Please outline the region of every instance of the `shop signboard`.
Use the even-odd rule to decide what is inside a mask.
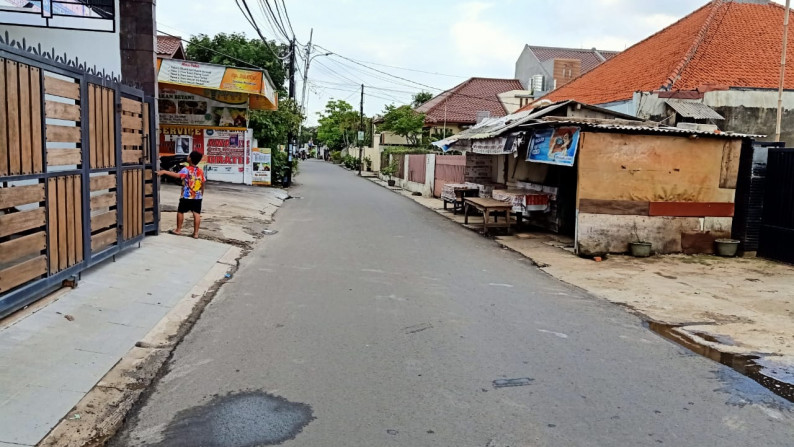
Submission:
[[[570,167],[574,165],[579,142],[580,127],[560,127],[536,130],[530,139],[528,151],[527,161],[541,163],[552,164]]]
[[[270,186],[272,183],[272,156],[270,148],[253,148],[252,151],[253,177],[253,185],[266,186]]]
[[[158,101],[159,119],[161,125],[201,126],[216,127],[246,128],[248,121],[248,95],[244,94],[210,90],[193,89],[187,90],[168,88],[160,88]]]
[[[251,107],[255,109],[270,110],[276,110],[278,101],[274,87],[263,71],[239,68],[235,68],[198,62],[172,59],[158,59],[158,83],[195,89],[206,89],[241,94],[245,95],[246,101],[250,100]]]

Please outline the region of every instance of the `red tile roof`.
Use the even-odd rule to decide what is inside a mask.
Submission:
[[[569,99],[591,104],[600,104],[631,99],[635,91],[678,90],[692,90],[712,85],[735,87],[777,88],[782,44],[781,34],[785,8],[775,3],[756,4],[721,0],[714,0],[675,23],[629,48],[592,70],[549,94],[544,98],[554,101]],[[788,75],[784,86],[788,89],[794,88],[794,76]],[[787,58],[787,71],[794,73],[794,56]],[[794,26],[789,31],[789,40],[794,42]]]
[[[582,73],[586,73],[599,65],[605,61],[610,59],[619,53],[614,51],[605,51],[593,49],[577,49],[553,47],[535,46],[529,45],[529,49],[533,52],[540,62],[544,62],[548,60],[559,59],[576,59],[581,60],[581,67]]]
[[[425,124],[432,124],[441,123],[445,121],[449,123],[472,124],[476,123],[477,112],[488,111],[491,117],[504,117],[507,113],[497,95],[512,90],[523,90],[521,83],[515,79],[499,79],[474,77],[437,96],[418,107],[414,110],[426,113]]]
[[[182,41],[180,37],[169,36],[161,35],[157,35],[157,55],[161,57],[173,58],[182,47]]]

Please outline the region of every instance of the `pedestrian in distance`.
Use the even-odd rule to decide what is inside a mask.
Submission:
[[[157,174],[161,176],[165,175],[182,181],[182,191],[179,202],[177,213],[176,229],[168,231],[169,233],[177,235],[181,234],[185,213],[191,212],[194,219],[194,229],[192,237],[196,239],[198,238],[201,216],[202,201],[206,179],[204,172],[198,165],[203,156],[200,152],[194,151],[189,154],[188,159],[189,165],[183,168],[177,173],[165,170],[158,171]]]

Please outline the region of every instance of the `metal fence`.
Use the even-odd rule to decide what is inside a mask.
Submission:
[[[465,182],[466,159],[466,155],[446,155],[442,156],[438,155],[435,160],[436,166],[435,165],[434,197],[440,197],[444,186],[449,183],[456,184],[460,184]]]
[[[794,149],[770,148],[768,152],[763,217],[760,233],[758,254],[764,257],[794,264]]]
[[[159,220],[157,178],[153,175],[157,162],[155,153],[156,123],[152,98],[145,98],[142,91],[125,85],[103,73],[91,72],[84,66],[13,41],[3,41],[0,35],[0,126],[0,318],[36,300],[87,268],[113,256],[126,247],[139,243],[145,234],[157,233]]]

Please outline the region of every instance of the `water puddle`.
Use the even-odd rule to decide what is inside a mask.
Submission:
[[[182,447],[195,446],[199,445],[209,447],[245,447],[277,445],[294,438],[314,419],[310,405],[290,402],[285,399],[258,391],[219,396],[204,405],[184,410],[177,414],[164,431],[162,440],[157,446]]]
[[[760,356],[727,353],[706,345],[702,345],[674,330],[681,326],[652,322],[646,322],[649,329],[665,338],[678,344],[702,356],[729,367],[738,372],[752,379],[771,391],[775,394],[794,403],[794,384],[773,377],[774,371],[769,371],[759,363]],[[720,343],[724,341],[721,337],[709,336],[699,332],[695,334],[709,341]]]

